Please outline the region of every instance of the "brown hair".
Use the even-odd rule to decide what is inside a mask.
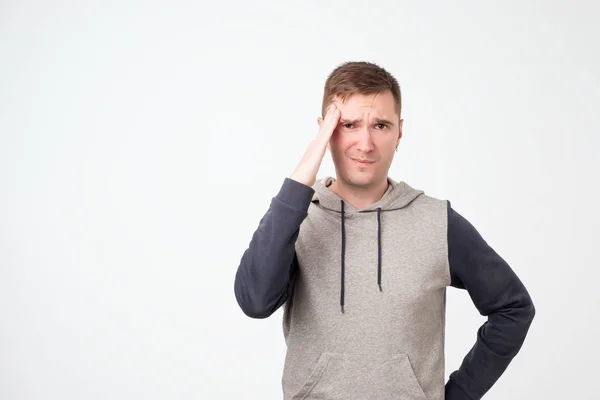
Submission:
[[[400,88],[396,78],[383,68],[374,63],[361,61],[353,61],[343,63],[337,67],[331,72],[326,81],[324,90],[322,106],[322,116],[325,117],[326,109],[336,96],[344,101],[352,95],[356,94],[371,95],[390,91],[396,103],[398,115],[401,116],[401,109],[402,105]]]

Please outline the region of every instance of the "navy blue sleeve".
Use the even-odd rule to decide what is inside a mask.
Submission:
[[[293,280],[298,267],[298,262],[295,251],[295,245],[301,225],[306,216],[315,189],[286,177],[278,193],[272,200],[269,208],[260,221],[258,227],[254,233],[248,247],[243,254],[235,276],[234,291],[237,302],[244,313],[251,318],[266,318],[270,316],[288,300],[292,290]]]
[[[487,317],[487,321],[478,329],[476,342],[463,360],[458,370],[452,372],[446,385],[445,400],[478,400],[494,385],[520,350],[523,344],[535,314],[535,307],[526,288],[505,260],[490,247],[471,223],[452,208],[448,201],[448,251],[452,287],[466,290],[480,314]]]

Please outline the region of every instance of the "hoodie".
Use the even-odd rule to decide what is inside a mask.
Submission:
[[[235,276],[234,291],[239,306],[246,315],[253,318],[267,318],[283,306],[283,333],[287,348],[281,382],[284,400],[338,399],[479,400],[495,383],[521,348],[535,313],[534,305],[526,289],[513,270],[485,241],[475,228],[451,206],[449,201],[433,198],[403,182],[397,182],[388,177],[388,189],[379,201],[362,209],[355,209],[329,189],[335,178],[327,177],[319,180],[311,187],[286,178],[259,225],[242,257]],[[474,345],[446,383],[444,351],[446,291],[449,286],[467,290],[476,308],[488,320],[478,329]]]

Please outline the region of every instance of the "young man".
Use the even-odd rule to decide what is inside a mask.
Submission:
[[[318,120],[320,129],[293,173],[286,178],[259,225],[242,257],[235,279],[235,296],[244,313],[253,318],[267,318],[284,305],[283,331],[287,347],[282,383],[284,399],[479,400],[498,379],[521,348],[535,313],[534,306],[526,288],[506,262],[487,244],[474,227],[445,201],[428,196],[422,191],[388,177],[388,171],[402,136],[401,95],[397,80],[380,66],[365,62],[349,62],[337,67],[326,80],[323,101],[323,117]],[[488,318],[478,331],[475,344],[448,382],[444,382],[444,346],[446,290],[448,286],[466,289],[480,313]],[[327,177],[317,181],[316,176],[326,149],[330,150],[336,168],[336,178]]]

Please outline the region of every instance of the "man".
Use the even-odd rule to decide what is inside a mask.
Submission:
[[[326,81],[318,135],[313,139],[294,172],[286,178],[259,225],[242,257],[235,279],[235,296],[244,313],[253,318],[267,318],[284,305],[283,330],[287,348],[282,382],[284,399],[471,400],[480,399],[498,379],[521,348],[535,313],[534,305],[525,287],[510,267],[484,240],[475,228],[446,201],[433,198],[403,182],[388,178],[388,171],[402,137],[401,100],[400,88],[395,78],[383,68],[368,62],[348,62],[334,69]],[[476,342],[458,369],[444,382],[444,343],[446,290],[448,286],[466,289],[480,313],[488,318],[478,331]],[[317,180],[316,176],[326,149],[330,149],[337,176]]]

